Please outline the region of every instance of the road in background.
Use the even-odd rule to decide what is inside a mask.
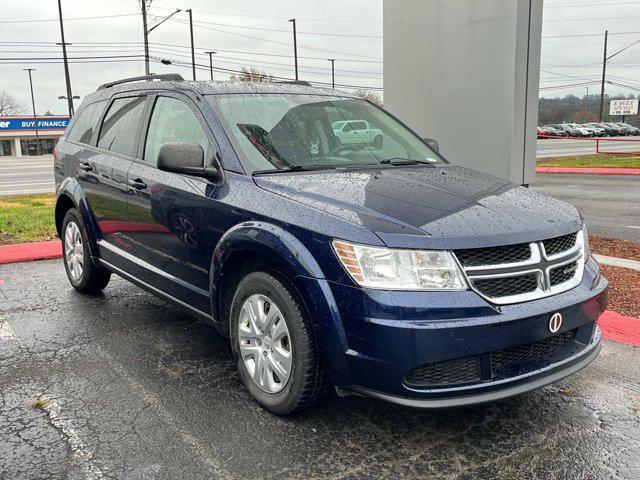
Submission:
[[[537,174],[535,183],[530,187],[537,191],[571,203],[581,212],[584,217],[588,227],[589,234],[607,237],[614,237],[636,242],[640,242],[640,177],[628,175],[595,175],[557,174]]]
[[[31,156],[18,157],[0,156],[0,195],[10,195],[21,194],[54,192],[55,188],[53,176],[53,155],[43,155],[41,156]]]
[[[285,419],[262,410],[242,387],[226,341],[215,333],[215,329],[115,276],[102,295],[94,297],[76,293],[67,281],[61,260],[3,265],[0,275],[0,477],[8,479],[63,478],[179,479],[184,478],[296,478],[353,479],[378,478],[446,478],[469,479],[556,478],[637,479],[640,468],[640,393],[640,349],[605,340],[602,354],[585,370],[556,384],[512,399],[474,407],[427,411],[413,410],[364,398],[330,398],[316,409]]]
[[[546,139],[537,139],[537,158],[585,155],[596,155],[596,141],[589,139],[557,139],[550,138]],[[600,150],[613,153],[618,152],[637,152],[640,156],[640,137],[636,136],[632,137],[619,137],[603,139],[600,144]]]

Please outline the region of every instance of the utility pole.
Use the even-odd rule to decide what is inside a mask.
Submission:
[[[218,53],[215,51],[205,51],[204,53],[209,55],[210,67],[210,78],[212,82],[213,80],[213,70],[212,59],[212,55]]]
[[[335,89],[335,59],[333,58],[326,59],[331,62],[332,80],[332,89]]]
[[[23,70],[28,72],[30,88],[32,104],[34,123],[35,127],[36,143],[36,153],[39,154],[41,150],[40,145],[38,129],[38,124],[37,120],[35,104],[33,88],[32,79],[32,71],[36,70],[32,68],[25,68]]]
[[[295,73],[295,80],[297,81],[299,80],[298,69],[298,64],[297,45],[296,24],[296,18],[288,20],[288,21],[293,23],[293,33],[294,51]]]
[[[150,75],[149,49],[148,37],[149,31],[148,32],[147,15],[147,0],[140,0],[142,14],[143,26],[144,52],[145,71],[145,75]]]
[[[192,15],[192,9],[187,9],[189,10],[186,10],[189,14],[190,33],[191,45],[192,69],[193,79],[195,82],[196,78],[195,56],[194,43],[193,26]]]
[[[144,49],[145,63],[145,75],[150,76],[149,54],[149,50],[148,35],[155,29],[174,15],[182,11],[177,9],[152,27],[148,29],[147,18],[147,9],[148,5],[150,6],[152,0],[140,0],[142,12],[143,20]],[[164,60],[162,63],[165,64]],[[149,2],[147,6],[147,1]]]
[[[61,36],[61,42],[63,54],[63,58],[65,75],[67,96],[68,108],[70,118],[74,113],[74,108],[69,71],[67,54],[66,49],[66,45],[64,33],[63,20],[61,4],[61,0],[58,0],[59,19]]]
[[[601,90],[600,101],[599,118],[599,122],[603,121],[604,102],[605,86],[606,72],[607,54],[608,32],[609,31],[605,31],[604,44],[603,66],[602,73]]]

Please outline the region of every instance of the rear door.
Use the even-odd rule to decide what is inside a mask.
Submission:
[[[127,241],[126,236],[128,232],[127,201],[132,190],[126,183],[127,173],[137,153],[140,139],[141,126],[147,98],[145,95],[118,96],[112,99],[108,108],[102,119],[96,144],[95,155],[79,164],[79,169],[85,173],[85,189],[89,205],[97,221],[100,237],[99,243],[101,257],[106,261],[116,266],[123,266],[122,251],[127,251]]]
[[[215,223],[205,221],[208,209],[213,210],[215,204],[210,198],[212,185],[204,179],[160,171],[156,168],[158,154],[162,145],[169,142],[195,142],[202,146],[205,153],[205,162],[215,154],[213,138],[200,112],[193,101],[185,94],[164,92],[152,98],[146,129],[140,149],[140,160],[134,163],[128,173],[128,183],[136,189],[129,198],[129,236],[132,241],[132,252],[139,261],[135,267],[137,277],[176,298],[203,311],[209,311],[208,288],[208,275],[211,258],[207,243],[214,238]]]

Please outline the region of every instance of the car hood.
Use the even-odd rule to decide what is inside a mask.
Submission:
[[[368,229],[376,234],[387,246],[402,248],[466,248],[527,242],[549,238],[577,231],[581,226],[580,215],[573,206],[493,176],[462,167],[443,164],[439,165],[402,166],[374,169],[351,169],[254,176],[257,186],[293,201],[321,210],[330,215]]]

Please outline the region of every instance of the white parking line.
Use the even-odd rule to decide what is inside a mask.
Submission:
[[[4,319],[0,318],[0,339],[8,343],[16,341],[16,337],[12,329],[8,323]]]
[[[63,417],[60,406],[56,401],[49,401],[42,407],[54,427],[61,431],[64,436],[69,447],[75,455],[76,460],[81,464],[85,479],[94,480],[103,478],[103,473],[95,464],[92,460],[93,454],[81,439],[76,430],[71,419]]]
[[[635,226],[627,225],[629,226],[625,226],[625,228],[638,229],[640,229],[640,226]]]

